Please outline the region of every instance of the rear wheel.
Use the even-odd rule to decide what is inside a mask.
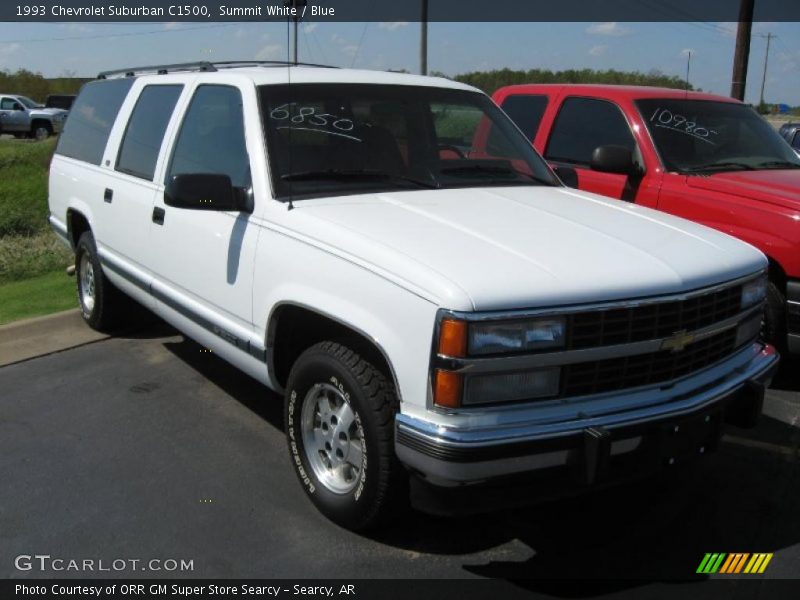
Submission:
[[[77,294],[82,315],[85,322],[94,329],[100,331],[107,331],[112,328],[121,307],[125,300],[123,296],[104,275],[97,252],[93,236],[90,232],[86,232],[81,235],[76,247],[76,268]]]
[[[394,417],[398,408],[396,393],[389,379],[376,367],[345,346],[332,342],[322,342],[306,350],[297,360],[290,374],[286,392],[285,421],[290,456],[297,475],[310,499],[323,514],[336,523],[353,530],[363,530],[374,526],[395,514],[408,500],[405,472],[394,455],[393,440]]]

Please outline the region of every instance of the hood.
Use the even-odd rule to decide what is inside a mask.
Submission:
[[[52,108],[38,107],[30,111],[35,114],[52,116],[65,115],[69,112],[65,110],[57,108]]]
[[[746,197],[770,203],[792,209],[800,210],[800,169],[772,169],[768,170],[742,171],[719,173],[708,176],[688,176],[687,183],[690,187]]]
[[[297,201],[286,222],[297,232],[347,254],[351,259],[403,283],[408,289],[417,290],[444,307],[456,310],[495,310],[540,307],[642,297],[692,290],[747,275],[766,267],[766,259],[758,250],[729,236],[685,220],[637,206],[565,188],[541,187],[512,187],[413,191]]]

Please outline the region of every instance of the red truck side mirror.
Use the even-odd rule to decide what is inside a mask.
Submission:
[[[593,152],[590,165],[592,170],[609,173],[613,173],[627,175],[641,175],[639,167],[634,163],[632,152],[628,149],[624,147],[615,145],[605,145],[597,147]]]

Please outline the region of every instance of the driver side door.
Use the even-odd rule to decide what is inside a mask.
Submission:
[[[30,129],[30,120],[27,112],[22,104],[14,98],[6,97],[0,100],[0,120],[2,120],[2,130],[9,133],[26,132]]]

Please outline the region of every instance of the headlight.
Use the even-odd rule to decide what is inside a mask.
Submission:
[[[531,371],[514,373],[467,377],[463,401],[464,406],[482,404],[509,402],[556,396],[559,390],[560,368],[547,368]]]
[[[767,278],[765,275],[743,285],[741,296],[741,308],[744,309],[754,305],[762,301],[766,297],[767,287]]]
[[[565,343],[565,318],[545,318],[543,319],[497,322],[475,323],[470,324],[468,346],[470,355],[480,355],[532,351],[551,348],[563,347]]]

